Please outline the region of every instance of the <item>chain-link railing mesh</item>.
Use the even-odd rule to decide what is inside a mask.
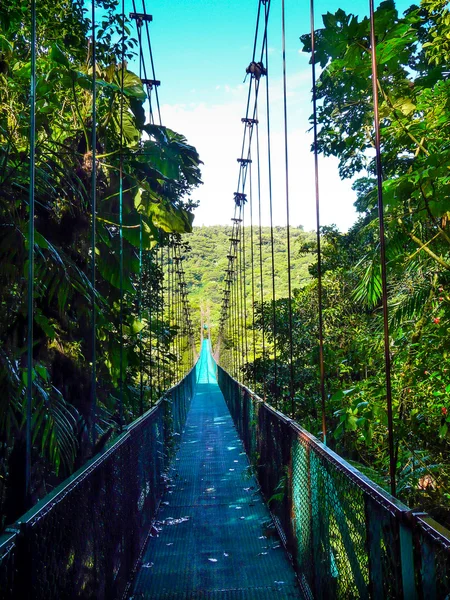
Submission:
[[[122,598],[149,534],[152,522],[162,491],[162,474],[170,459],[174,435],[181,433],[196,383],[196,367],[179,384],[171,389],[155,407],[127,428],[126,432],[104,453],[97,457],[48,496],[14,525],[17,534],[3,537],[0,541],[0,598],[60,600],[64,598],[107,599]]]
[[[219,367],[218,376],[220,386],[260,484],[287,548],[291,553],[305,596],[320,599],[385,598],[424,599],[450,599],[450,533],[427,517],[421,517],[396,500],[294,422],[269,406]]]

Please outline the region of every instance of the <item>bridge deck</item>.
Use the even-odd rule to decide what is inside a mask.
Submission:
[[[187,420],[186,426],[157,519],[158,537],[151,537],[135,581],[131,599],[181,599],[212,598],[223,599],[275,599],[300,597],[293,569],[274,530],[270,515],[258,490],[256,481],[249,471],[249,463],[213,373],[209,351],[204,343],[200,364],[199,381]]]

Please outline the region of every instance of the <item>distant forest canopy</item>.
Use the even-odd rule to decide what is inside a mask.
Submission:
[[[208,313],[212,339],[216,339],[220,316],[222,296],[230,246],[231,226],[217,225],[194,227],[192,233],[183,235],[183,241],[189,244],[190,249],[184,262],[184,267],[190,300],[193,310],[193,318],[200,325],[200,308],[203,307],[206,322]],[[306,232],[300,227],[290,227],[291,241],[291,266],[293,287],[301,288],[312,278],[308,269],[314,258],[308,253],[301,253],[301,248],[306,248],[313,244],[316,236],[315,232]],[[287,265],[287,235],[286,227],[273,227],[276,299],[287,296],[288,290]],[[262,227],[262,283],[265,299],[272,298],[272,260],[270,227]],[[248,310],[250,315],[252,296],[252,259],[251,228],[246,226],[242,235],[242,246],[245,250],[246,292]],[[261,292],[259,229],[256,225],[253,229],[253,266],[255,297],[256,301],[260,300]]]

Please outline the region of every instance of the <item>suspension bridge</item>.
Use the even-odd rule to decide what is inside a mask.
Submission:
[[[122,61],[115,81],[97,81],[96,44],[96,5],[92,2],[91,72],[82,81],[91,91],[89,175],[90,180],[91,250],[86,263],[91,332],[89,344],[90,409],[86,419],[92,454],[77,471],[33,505],[33,445],[37,434],[36,399],[47,376],[33,353],[36,323],[46,330],[37,299],[39,284],[34,268],[49,245],[36,230],[36,1],[32,0],[31,31],[30,157],[28,213],[26,405],[25,513],[7,526],[0,539],[0,599],[118,598],[139,599],[403,598],[407,600],[450,598],[450,533],[425,513],[411,509],[396,498],[396,484],[383,219],[382,168],[378,160],[378,192],[385,343],[387,443],[390,461],[391,493],[381,488],[327,446],[327,428],[321,276],[321,253],[315,61],[312,67],[318,274],[318,366],[322,421],[321,441],[295,421],[289,179],[284,0],[282,6],[283,101],[288,293],[286,312],[289,377],[280,382],[276,336],[276,304],[271,167],[268,28],[271,0],[259,0],[252,57],[247,69],[248,97],[242,122],[243,134],[223,290],[220,321],[213,349],[209,321],[202,329],[199,356],[183,264],[187,249],[180,232],[189,220],[174,200],[170,210],[157,212],[160,229],[154,246],[144,207],[144,192],[163,195],[163,179],[169,189],[173,182],[160,164],[155,188],[135,188],[127,169],[149,155],[149,164],[156,159],[143,144],[133,156],[127,145],[133,90],[125,64],[125,5],[122,1],[121,27]],[[115,377],[118,436],[111,441],[101,437],[105,411],[98,406],[105,401],[98,396],[100,360],[99,311],[99,270],[105,279],[105,263],[99,249],[108,233],[118,242],[107,249],[114,261],[114,303],[118,317],[113,336],[118,339]],[[134,1],[129,20],[136,28],[139,53],[139,85],[146,87],[149,121],[142,130],[173,155],[178,140],[163,128],[149,29],[152,17]],[[118,180],[115,202],[106,222],[96,201],[104,181],[103,153],[97,142],[98,92],[102,87],[119,99],[117,164],[110,167]],[[261,219],[262,171],[262,118],[266,125],[267,188],[270,210],[272,289],[263,289]],[[374,7],[370,2],[374,124],[377,158],[380,154]],[[270,391],[265,371],[260,381],[247,377],[244,365],[258,354],[273,365]],[[262,348],[255,348],[255,304],[259,301],[274,312],[262,317]],[[186,164],[197,160],[192,152],[177,172],[196,181]],[[132,338],[137,359],[130,367],[125,357]],[[138,288],[137,306],[127,304],[127,293]],[[133,280],[126,271],[127,251],[134,261]],[[53,49],[54,61],[69,70],[63,55]],[[314,56],[314,6],[311,2],[311,43]],[[128,404],[126,400],[132,383],[138,394]],[[278,410],[277,399],[282,397],[289,416]],[[270,318],[273,336],[270,340],[263,319]],[[265,95],[265,116],[259,105],[262,89]],[[131,220],[129,204],[139,208]],[[132,309],[139,325],[132,330]],[[104,221],[111,229],[97,230]],[[261,397],[252,389],[258,384]]]

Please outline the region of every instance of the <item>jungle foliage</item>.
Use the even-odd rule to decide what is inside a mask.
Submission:
[[[97,0],[98,12],[102,15],[97,34],[97,205],[96,286],[98,403],[94,446],[91,379],[92,357],[91,331],[92,309],[91,253],[92,117],[92,52],[89,21],[83,2],[76,0],[38,1],[36,108],[35,267],[33,363],[34,367],[32,494],[35,501],[107,443],[119,429],[118,398],[122,383],[125,424],[153,402],[162,388],[170,383],[170,366],[176,358],[170,350],[177,328],[165,319],[161,305],[161,264],[156,261],[156,246],[163,247],[175,236],[191,230],[194,205],[187,195],[200,183],[199,156],[182,135],[167,128],[147,124],[144,109],[146,97],[141,80],[129,67],[137,43],[130,34],[129,23],[122,24],[117,0]],[[27,333],[28,214],[30,106],[30,3],[20,0],[5,0],[0,7],[0,379],[0,506],[3,524],[12,522],[24,510],[24,435]],[[119,176],[121,154],[123,170],[123,279],[120,275]],[[165,363],[166,380],[155,382],[150,375],[157,361]],[[145,366],[144,396],[139,407],[139,371]],[[125,32],[124,60],[122,64],[122,25]],[[141,246],[143,267],[138,266]],[[181,359],[187,360],[186,348]],[[120,382],[121,363],[124,375]]]
[[[230,247],[231,226],[193,226],[193,232],[182,237],[190,247],[184,265],[190,300],[199,325],[202,312],[204,322],[208,322],[212,325],[211,333],[215,342],[220,317],[222,294]],[[245,293],[247,300],[247,314],[249,318],[252,312],[251,304],[252,298],[252,276],[255,300],[261,298],[261,285],[265,297],[272,295],[271,227],[261,227],[262,246],[259,245],[259,227],[253,227],[253,234],[250,227],[246,226],[242,231],[242,254],[245,248]],[[281,298],[287,295],[288,284],[286,275],[287,255],[286,227],[273,227],[275,277],[275,288],[276,298]],[[308,270],[313,258],[309,255],[296,252],[292,262],[292,277],[296,287],[301,287],[311,277]],[[302,227],[291,227],[291,236],[293,247],[298,249],[304,245],[313,241],[315,234],[304,231]],[[260,247],[262,262],[262,282],[260,270]],[[253,236],[253,255],[252,252],[252,234]]]
[[[444,0],[425,0],[399,15],[392,0],[380,3],[375,16],[376,29],[387,256],[394,411],[395,445],[399,496],[414,506],[420,506],[450,526],[450,224],[450,78],[450,12]],[[320,67],[318,90],[319,153],[338,157],[341,178],[355,178],[359,219],[347,234],[328,227],[322,231],[323,249],[325,342],[328,444],[353,462],[369,476],[388,488],[387,422],[383,346],[383,332],[371,73],[370,20],[340,10],[323,15],[323,26],[316,31],[316,52],[313,59]],[[294,328],[295,417],[308,429],[321,437],[318,358],[317,263],[310,265],[311,281],[295,291],[293,300]],[[265,361],[261,355],[246,364],[242,372],[249,382],[266,380],[266,391],[271,402],[290,414],[289,383],[289,344],[286,297],[276,301],[275,336],[271,316],[273,308],[269,300],[257,306],[257,322],[260,331],[264,322],[271,347]],[[303,50],[311,53],[311,35],[302,35]],[[272,352],[274,338],[277,350],[277,374],[274,367]],[[315,253],[314,243],[303,247],[303,251]],[[236,340],[230,339],[227,346],[236,346]],[[257,391],[264,392],[261,383],[256,384]]]

